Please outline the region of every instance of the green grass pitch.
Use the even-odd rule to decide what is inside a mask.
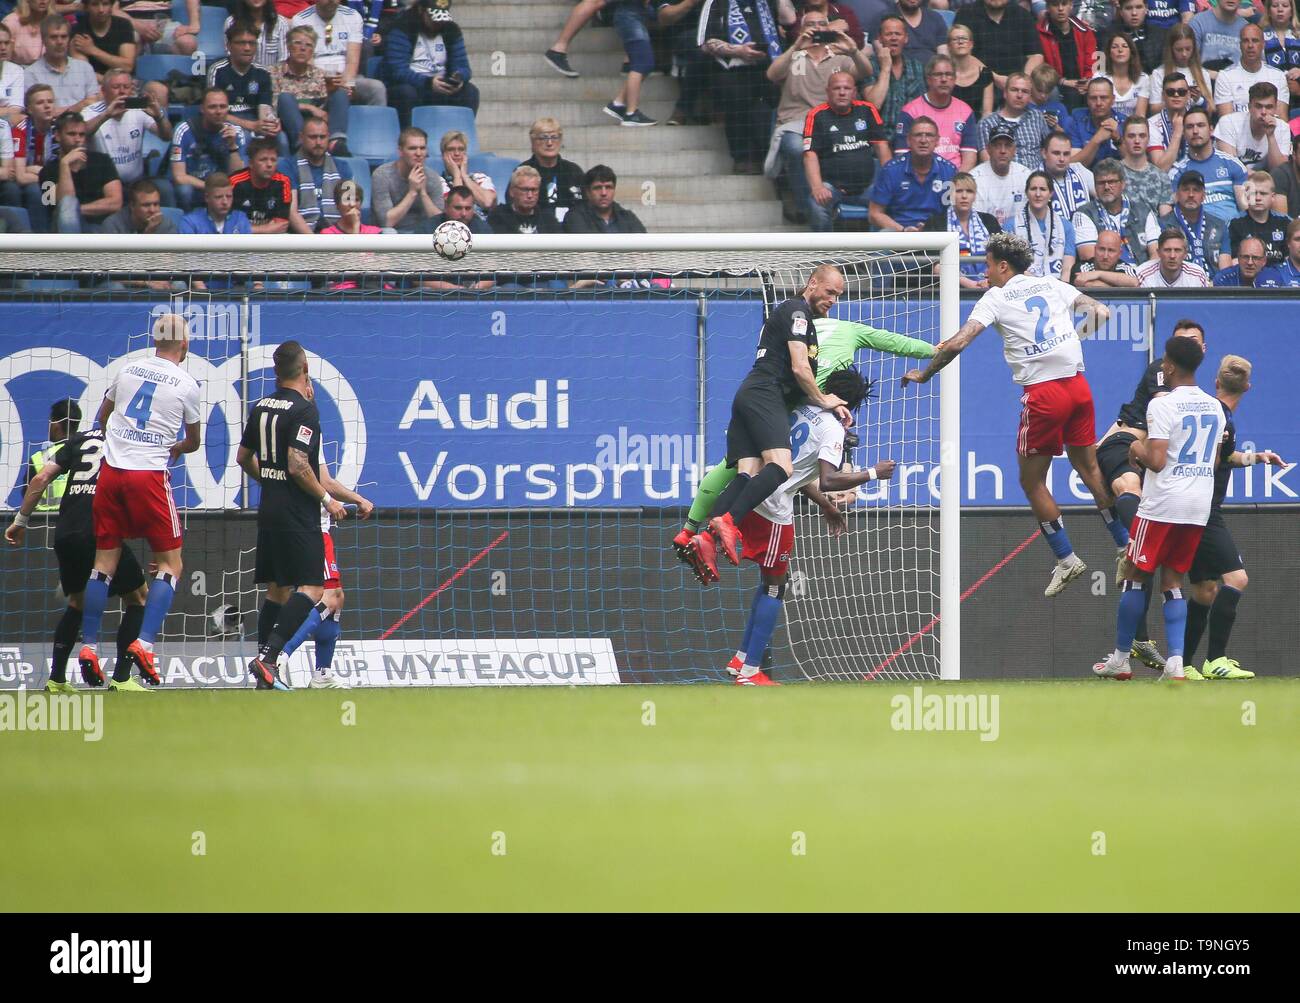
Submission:
[[[891,729],[891,698],[911,685],[806,685],[759,691],[714,686],[301,692],[167,692],[104,696],[104,739],[88,744],[78,735],[1,732],[0,842],[25,860],[3,881],[4,910],[1069,910],[1285,910],[1300,902],[1300,871],[1292,864],[1300,821],[1300,681],[1168,685],[1090,682],[927,685],[924,692],[998,694],[998,740],[983,743],[976,732],[904,732]],[[345,700],[355,704],[355,724],[344,725]]]

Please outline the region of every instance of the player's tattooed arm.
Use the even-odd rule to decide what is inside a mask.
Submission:
[[[1110,311],[1108,307],[1085,294],[1080,293],[1073,305],[1075,312],[1083,315],[1076,327],[1076,334],[1081,341],[1090,337],[1103,327],[1110,318]]]
[[[316,500],[322,503],[335,521],[342,521],[347,516],[347,511],[343,504],[332,498],[327,499],[327,493],[312,468],[305,452],[291,445],[288,451],[287,463],[289,476],[300,489]]]
[[[900,382],[904,388],[908,382],[925,383],[954,359],[984,330],[984,325],[976,320],[968,320],[953,337],[939,343],[931,360],[925,370],[912,369],[903,375]]]

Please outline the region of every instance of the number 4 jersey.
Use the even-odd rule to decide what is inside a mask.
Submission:
[[[1036,277],[1020,273],[1003,286],[990,288],[980,299],[971,312],[969,319],[997,329],[1004,342],[1004,355],[1016,383],[1025,386],[1073,376],[1085,370],[1082,349],[1074,328],[1073,305],[1082,294],[1070,285],[1051,277]]]
[[[117,373],[107,395],[115,403],[105,431],[105,459],[117,470],[167,470],[170,447],[177,442],[185,425],[197,423],[200,417],[200,392],[197,382],[179,366],[165,358],[153,356],[126,363]]]
[[[1138,517],[1155,522],[1204,526],[1210,514],[1219,449],[1226,427],[1226,420],[1219,401],[1195,386],[1179,386],[1166,395],[1151,400],[1147,409],[1148,438],[1168,440],[1166,466],[1158,472],[1146,471]]]
[[[319,479],[320,433],[319,414],[315,404],[295,390],[281,387],[273,394],[258,401],[251,411],[241,441],[242,446],[252,451],[258,459],[261,475],[261,496],[258,515],[258,526],[319,534],[321,525],[321,501],[307,494],[290,478],[288,463],[290,449],[298,449],[305,455],[313,472]]]

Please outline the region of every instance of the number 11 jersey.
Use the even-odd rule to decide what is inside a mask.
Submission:
[[[1004,355],[1016,383],[1026,386],[1074,376],[1084,371],[1082,348],[1074,327],[1073,306],[1082,293],[1070,285],[1052,277],[1036,277],[1020,273],[1003,286],[990,288],[972,309],[970,319],[996,328],[1004,342]]]
[[[319,478],[320,424],[317,406],[292,388],[278,388],[275,393],[258,401],[251,411],[241,439],[241,446],[251,450],[258,460],[261,474],[261,496],[258,514],[258,527],[320,534],[321,502],[304,492],[289,475],[289,450],[297,449],[304,453],[314,474]]]

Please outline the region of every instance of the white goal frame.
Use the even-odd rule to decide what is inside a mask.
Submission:
[[[797,252],[819,257],[858,252],[939,254],[940,336],[949,338],[960,326],[958,237],[949,233],[661,233],[634,235],[474,235],[474,247],[485,252],[555,252],[569,254],[612,252],[750,252],[759,260],[764,252]],[[30,254],[33,270],[40,269],[42,254],[156,252],[177,255],[177,268],[185,268],[187,254],[197,251],[248,253],[292,252],[307,259],[345,252],[433,253],[431,235],[338,235],[327,238],[299,234],[210,236],[178,235],[141,236],[30,234],[5,236],[4,251]],[[940,624],[940,680],[960,680],[960,358],[946,366],[940,379]]]

